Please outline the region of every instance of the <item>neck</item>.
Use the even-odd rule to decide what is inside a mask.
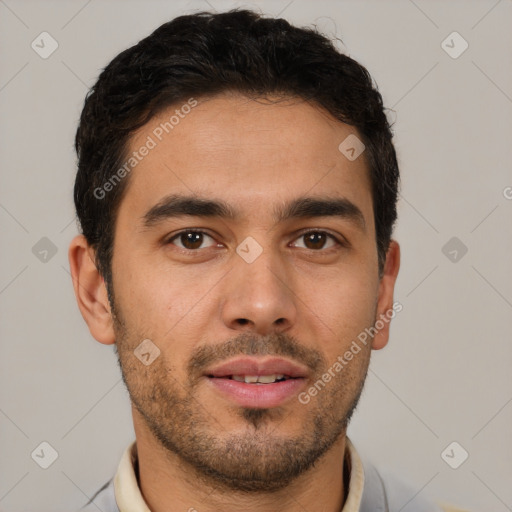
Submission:
[[[167,450],[159,443],[142,423],[134,422],[137,441],[138,469],[138,482],[143,497],[152,512],[198,511],[203,512],[237,512],[241,510],[252,512],[267,510],[285,510],[289,512],[302,512],[306,510],[321,510],[327,512],[341,512],[346,498],[349,475],[344,463],[345,458],[346,438],[343,433],[328,452],[321,457],[314,466],[298,477],[286,487],[278,491],[250,493],[227,489],[214,480],[200,473],[177,456]]]

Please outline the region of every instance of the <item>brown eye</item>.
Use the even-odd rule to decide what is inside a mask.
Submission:
[[[189,250],[195,250],[200,249],[205,240],[209,239],[213,241],[213,238],[201,231],[187,230],[179,233],[170,239],[167,243],[172,243],[176,245],[181,248]],[[175,243],[176,240],[180,243]]]
[[[303,234],[297,240],[304,239],[304,248],[314,250],[328,249],[333,247],[339,243],[334,236],[322,231],[311,231]],[[329,247],[325,247],[326,243],[330,239],[332,243]]]

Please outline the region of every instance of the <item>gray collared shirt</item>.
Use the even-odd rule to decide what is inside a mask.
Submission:
[[[348,495],[342,512],[399,512],[408,504],[408,509],[417,512],[456,512],[460,510],[446,506],[442,507],[424,499],[413,489],[391,475],[380,472],[372,465],[366,461],[363,462],[351,441],[346,437],[346,448],[349,459],[350,475]],[[88,503],[79,512],[98,512],[98,508],[103,512],[151,512],[144,500],[138,486],[134,468],[134,463],[137,457],[135,441],[126,450],[119,465],[116,475],[99,490]]]

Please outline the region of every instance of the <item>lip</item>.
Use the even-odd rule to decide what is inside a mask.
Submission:
[[[262,375],[282,374],[294,378],[304,378],[308,376],[308,370],[303,366],[285,359],[273,357],[271,358],[240,357],[225,362],[206,371],[204,375],[216,377],[226,377],[234,375]]]
[[[246,357],[231,360],[212,368],[205,372],[205,376],[209,385],[226,399],[242,407],[259,408],[271,408],[279,406],[298,394],[305,385],[309,371],[302,366],[282,358],[250,358]],[[290,378],[283,381],[266,384],[239,382],[228,377],[235,375],[263,375],[282,374]]]

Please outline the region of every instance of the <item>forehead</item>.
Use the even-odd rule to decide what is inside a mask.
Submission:
[[[238,211],[253,215],[256,209],[262,216],[265,211],[274,212],[276,205],[305,195],[343,197],[356,204],[363,211],[367,224],[371,224],[371,191],[365,154],[351,161],[338,149],[344,140],[358,135],[356,129],[333,118],[323,110],[300,99],[251,99],[241,95],[225,93],[211,98],[202,98],[174,105],[162,111],[134,134],[130,141],[128,158],[138,152],[136,163],[130,173],[128,186],[118,215],[140,216],[169,194],[178,194],[220,198],[234,206]]]

